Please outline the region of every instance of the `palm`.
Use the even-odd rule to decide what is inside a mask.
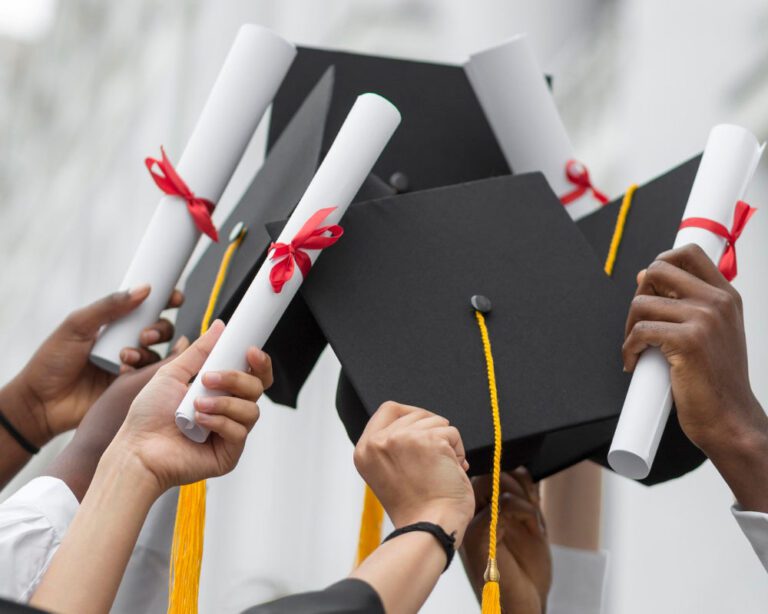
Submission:
[[[194,443],[181,433],[175,424],[174,413],[186,393],[188,387],[181,379],[169,375],[168,371],[161,370],[139,394],[133,404],[124,425],[124,430],[140,440],[141,459],[147,467],[151,467],[160,484],[166,487],[195,481],[199,475],[217,476],[229,471],[236,461],[236,454],[223,440],[213,433],[204,444]]]
[[[116,377],[96,367],[89,362],[89,354],[93,344],[93,339],[80,338],[68,335],[65,331],[58,329],[41,346],[23,370],[32,396],[39,401],[45,414],[46,423],[51,434],[61,433],[77,426],[85,413]]]

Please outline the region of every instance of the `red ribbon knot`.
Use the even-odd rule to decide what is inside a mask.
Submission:
[[[162,159],[158,160],[150,157],[145,158],[146,166],[156,184],[165,194],[182,198],[186,201],[188,210],[196,226],[200,231],[208,236],[214,241],[218,241],[218,234],[211,217],[215,204],[209,200],[197,197],[178,174],[168,158],[162,146],[161,148]],[[159,168],[160,173],[152,169],[155,165]]]
[[[737,201],[735,209],[733,223],[730,232],[725,226],[711,219],[698,217],[688,218],[681,222],[680,229],[694,227],[710,231],[726,240],[726,248],[720,260],[718,267],[723,276],[730,282],[736,277],[737,273],[736,242],[741,235],[746,225],[756,210],[743,201]]]
[[[566,164],[566,179],[576,186],[573,190],[561,196],[560,200],[563,205],[567,205],[576,200],[589,190],[591,190],[594,197],[603,205],[607,204],[609,201],[608,197],[594,186],[591,181],[588,170],[585,165],[576,160],[569,160]]]
[[[338,225],[318,226],[337,207],[330,207],[319,210],[312,215],[293,238],[289,244],[272,242],[268,251],[273,252],[270,259],[275,262],[270,272],[270,281],[274,291],[279,294],[283,287],[291,278],[294,272],[294,261],[298,266],[304,278],[307,276],[311,268],[312,263],[309,255],[303,249],[323,249],[336,243],[343,234],[343,229]]]

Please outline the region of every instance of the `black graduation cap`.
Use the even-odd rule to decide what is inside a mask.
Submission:
[[[489,473],[492,453],[492,418],[485,358],[471,297],[482,294],[493,306],[486,315],[499,393],[503,440],[503,463],[508,469],[525,463],[538,479],[585,458],[610,439],[630,379],[623,373],[620,349],[625,313],[614,284],[603,272],[602,263],[563,208],[541,173],[501,177],[380,199],[351,206],[343,221],[345,236],[319,260],[300,291],[344,369],[337,396],[338,411],[353,442],[357,440],[371,414],[387,399],[425,407],[449,418],[462,434],[473,474]]]
[[[401,111],[403,122],[372,170],[375,175],[393,183],[398,191],[419,190],[509,174],[510,170],[462,66],[404,60],[303,47],[299,47],[296,57],[273,102],[268,141],[270,146],[275,142],[315,82],[332,66],[335,71],[335,81],[322,140],[321,154],[327,151],[356,97],[363,91],[375,91],[389,100]]]
[[[638,189],[633,196],[613,270],[612,279],[619,293],[622,311],[625,315],[635,294],[637,273],[648,266],[661,252],[672,248],[702,156],[697,156]],[[705,459],[703,453],[690,442],[681,429],[676,412],[672,410],[651,473],[642,482],[648,484],[658,483],[684,474],[699,466]],[[578,221],[579,228],[598,254],[604,258],[609,249],[622,197]],[[594,456],[594,460],[607,466],[607,456],[612,430],[606,442]]]
[[[264,261],[270,238],[264,225],[268,222],[288,217],[309,184],[320,162],[326,120],[334,84],[334,69],[329,69],[318,80],[270,150],[263,165],[220,230],[221,241],[211,243],[191,272],[186,283],[186,299],[178,315],[176,325],[177,334],[193,339],[199,335],[201,322],[208,303],[210,292],[229,242],[227,238],[237,236],[239,228],[245,227],[246,233],[232,259],[212,317],[228,320]],[[301,298],[297,297],[291,304],[265,347],[274,362],[275,382],[268,392],[272,400],[295,407],[298,392],[326,344]],[[393,189],[374,175],[367,178],[355,200],[364,200],[394,193]],[[299,343],[304,351],[295,351]]]

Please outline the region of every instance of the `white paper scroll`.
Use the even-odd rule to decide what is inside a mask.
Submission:
[[[642,354],[636,366],[608,456],[609,465],[618,473],[632,479],[643,479],[649,474],[672,406],[672,396],[669,366],[660,350],[651,347]],[[718,125],[712,129],[682,218],[700,217],[710,219],[731,229],[736,202],[742,199],[754,172],[763,150],[753,135],[743,128],[732,125]],[[684,228],[677,233],[674,248],[693,243],[698,244],[713,262],[719,262],[726,246],[726,240],[711,232],[698,228]]]
[[[506,159],[514,173],[541,171],[558,197],[573,191],[576,186],[567,179],[565,169],[568,161],[577,158],[541,69],[525,34],[520,34],[504,43],[481,52],[471,55],[464,68]],[[602,205],[589,191],[565,207],[573,219],[579,219]]]
[[[216,202],[220,198],[264,113],[274,97],[296,54],[296,48],[291,44],[264,27],[248,24],[241,27],[219,74],[181,158],[172,161],[180,176],[197,196]],[[179,197],[165,196],[160,201],[121,285],[126,290],[147,283],[151,285],[151,294],[134,312],[105,328],[91,353],[91,360],[100,367],[116,373],[119,369],[119,353],[123,347],[137,345],[140,331],[155,322],[164,308],[191,255],[200,235],[186,207],[186,202]]]
[[[327,154],[278,239],[277,243],[289,243],[309,218],[320,209],[335,206],[335,210],[323,221],[323,225],[337,224],[346,210],[400,122],[400,113],[389,101],[375,94],[365,94],[358,97]],[[267,258],[231,318],[224,332],[200,372],[236,369],[247,370],[246,351],[252,345],[263,347],[304,280],[297,267],[291,278],[278,294],[273,290],[269,277],[274,262]],[[217,395],[215,391],[206,390],[199,377],[192,383],[176,413],[176,424],[185,435],[196,442],[204,442],[208,435],[208,430],[195,424],[193,402],[197,397]],[[306,250],[313,263],[320,254],[320,250]]]

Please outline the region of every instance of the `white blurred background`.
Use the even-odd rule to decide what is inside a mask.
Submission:
[[[643,182],[702,150],[710,126],[723,120],[743,124],[763,139],[768,135],[768,6],[760,0],[649,2],[645,0],[474,0],[229,0],[104,2],[95,0],[0,0],[0,289],[0,382],[10,378],[51,328],[70,310],[117,287],[159,196],[142,163],[161,143],[180,151],[239,24],[249,21],[263,24],[298,43],[444,62],[460,62],[471,52],[527,30],[545,70],[554,76],[554,94],[577,150],[599,184],[615,196],[630,182]],[[228,613],[281,594],[321,587],[346,575],[352,562],[363,490],[351,462],[351,448],[332,407],[338,363],[327,353],[306,387],[296,412],[263,401],[262,418],[235,473],[210,484],[201,612]],[[606,473],[603,544],[612,557],[605,611],[612,614],[763,613],[768,605],[768,583],[761,567],[730,515],[731,495],[709,463],[686,477],[649,489]],[[768,210],[757,215],[740,242],[740,290],[744,293],[753,385],[764,406],[768,401],[768,323],[763,322],[768,302],[763,274],[768,270]],[[423,612],[472,612],[478,609],[459,565],[454,565],[441,581]],[[235,202],[262,160],[263,130],[254,140],[217,212],[220,217]],[[768,163],[763,161],[749,196],[752,205],[768,207]],[[41,469],[61,442],[56,442],[29,467],[23,479]]]

